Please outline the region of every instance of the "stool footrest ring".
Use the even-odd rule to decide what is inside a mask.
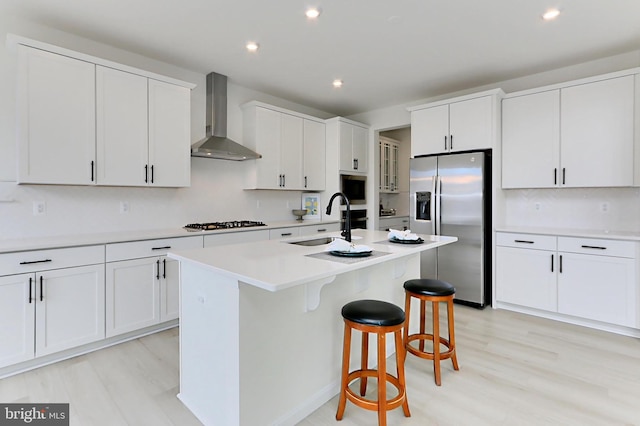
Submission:
[[[349,386],[353,381],[364,377],[373,378],[377,378],[378,374],[377,370],[355,370],[348,375],[347,380],[346,396],[350,401],[363,408],[374,411],[378,411],[379,401],[366,398],[363,397],[354,392]],[[397,389],[398,393],[396,396],[386,401],[387,407],[387,411],[401,406],[403,404],[405,397],[405,392],[397,377],[387,373],[386,376],[386,381],[392,384]]]
[[[421,350],[410,345],[410,342],[414,341],[418,341],[425,340],[433,341],[434,339],[432,334],[413,334],[408,336],[405,343],[405,347],[407,351],[421,358],[426,359],[433,360],[434,356],[433,352],[421,351]],[[451,348],[451,343],[446,338],[440,337],[439,339],[440,343],[447,347],[447,351],[440,351],[440,360],[450,359],[455,353],[455,348]]]

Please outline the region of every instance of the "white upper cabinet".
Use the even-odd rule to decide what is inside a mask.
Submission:
[[[364,127],[353,122],[348,122],[343,119],[339,120],[339,146],[340,158],[339,160],[341,172],[366,174],[368,171],[368,128]]]
[[[82,184],[89,185],[95,182],[95,65],[87,62],[20,45],[18,50],[19,64],[18,91],[18,183]]]
[[[502,139],[503,143],[502,152],[503,156],[502,183],[502,188],[525,188],[532,187],[545,188],[557,186],[560,163],[559,147],[560,143],[560,95],[559,90],[552,90],[524,96],[510,98],[502,100]]]
[[[303,149],[304,155],[304,180],[303,185],[305,190],[313,190],[320,191],[325,189],[326,183],[326,127],[325,123],[308,120],[304,120],[304,145]]]
[[[166,187],[181,187],[190,185],[190,89],[185,87],[152,79],[148,79],[149,131],[149,173],[147,180],[150,185]]]
[[[503,96],[500,89],[491,91],[414,107],[410,108],[411,114],[411,157],[423,155],[493,148],[496,143],[498,124],[499,97]]]
[[[258,189],[312,190],[325,190],[325,163],[326,137],[325,123],[321,120],[258,102],[251,102],[243,106],[244,138],[247,145],[262,155],[262,158],[256,160],[256,176],[254,187]]]
[[[97,153],[97,175],[99,183],[107,185],[144,185],[145,175],[145,167],[148,163],[148,128],[147,121],[148,109],[147,78],[137,75],[106,67],[98,66],[96,70],[96,95],[97,131],[96,135]]]
[[[617,73],[596,80],[590,79],[511,95],[503,100],[502,142],[503,148],[503,165],[502,188],[599,187],[632,186],[634,182],[634,75]]]
[[[622,77],[569,87],[561,90],[561,141],[562,185],[570,187],[583,186],[591,187],[598,186],[633,186],[634,122],[634,76],[629,75]]]
[[[65,184],[77,185],[152,186],[178,187],[190,185],[190,90],[194,85],[43,43],[19,38],[17,42],[19,70],[18,85],[18,183]]]

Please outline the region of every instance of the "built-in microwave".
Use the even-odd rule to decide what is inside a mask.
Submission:
[[[351,205],[352,204],[366,204],[366,176],[346,175],[341,175],[341,190],[347,197]]]

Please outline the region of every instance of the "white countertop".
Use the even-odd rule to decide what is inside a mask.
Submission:
[[[334,261],[309,257],[309,255],[323,252],[327,245],[311,246],[302,246],[287,242],[319,238],[318,236],[297,237],[280,240],[273,240],[173,252],[169,252],[168,257],[181,261],[194,263],[211,271],[269,291],[280,291],[301,284],[323,279],[347,272],[368,267],[379,263],[397,259],[457,241],[456,237],[420,235],[426,241],[422,244],[396,244],[388,242],[387,232],[357,229],[352,231],[352,242],[358,245],[367,245],[375,251],[389,253],[379,257],[364,257],[354,263],[346,264],[338,260]],[[339,231],[322,237],[339,236]]]
[[[504,232],[530,234],[538,234],[573,237],[593,238],[623,240],[640,241],[640,232],[607,230],[591,230],[579,229],[557,228],[535,227],[496,227],[495,232]]]
[[[115,232],[88,234],[55,236],[36,238],[14,239],[0,240],[0,253],[71,247],[155,239],[204,235],[221,234],[233,232],[244,232],[282,228],[335,223],[339,220],[322,221],[316,220],[290,221],[271,222],[264,226],[191,232],[181,227],[166,229]]]

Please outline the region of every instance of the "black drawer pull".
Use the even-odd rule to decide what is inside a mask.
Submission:
[[[30,261],[20,262],[20,265],[25,265],[41,263],[45,263],[52,262],[52,260],[50,259],[43,259],[45,260]]]
[[[160,260],[157,260],[156,264],[157,268],[156,273],[156,279],[159,280],[160,278]]]
[[[43,301],[43,277],[44,276],[40,275],[40,301]]]
[[[30,276],[29,281],[29,303],[32,303],[33,298],[32,297],[32,282],[33,280]]]
[[[171,249],[171,246],[165,246],[161,247],[154,247],[150,250],[156,250]]]
[[[290,232],[288,233],[281,233],[281,236],[290,236],[293,234]]]
[[[534,241],[524,240],[514,240],[515,243],[519,243],[534,244]]]
[[[551,272],[554,272],[554,256],[552,253],[551,258]]]
[[[323,229],[318,229],[317,232],[325,232],[328,230],[325,228],[321,228]]]
[[[596,246],[584,245],[580,246],[583,248],[592,249],[602,250],[606,250],[606,247]]]

